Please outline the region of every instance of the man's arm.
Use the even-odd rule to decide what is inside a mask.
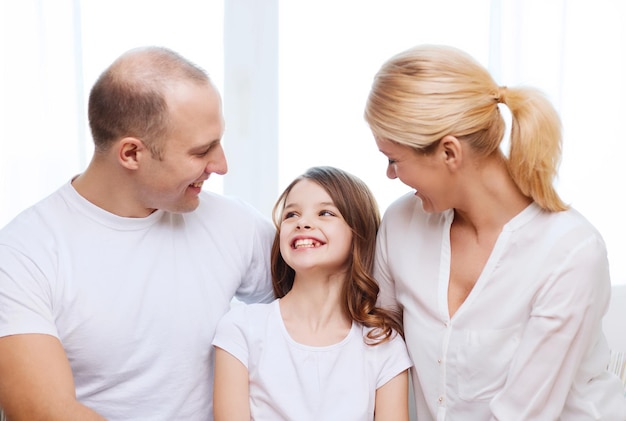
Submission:
[[[20,334],[0,338],[0,406],[10,421],[64,420],[78,419],[88,421],[105,419],[80,403],[76,399],[72,372],[63,348],[58,339],[50,335],[38,334]]]

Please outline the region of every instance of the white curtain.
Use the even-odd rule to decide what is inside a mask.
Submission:
[[[396,0],[381,2],[373,0],[319,0],[314,3],[282,1],[280,27],[280,188],[311,165],[326,164],[342,167],[361,177],[371,186],[383,209],[407,189],[400,182],[385,179],[386,160],[377,150],[361,115],[373,76],[383,62],[394,54],[415,44],[448,44],[464,49],[485,65],[501,85],[531,85],[544,91],[558,109],[564,128],[564,155],[556,186],[563,199],[579,210],[600,230],[607,244],[613,283],[626,283],[626,219],[621,217],[623,184],[626,180],[626,166],[621,162],[626,150],[622,124],[626,114],[626,3],[604,0],[592,2],[581,0],[473,0],[412,1]]]
[[[3,0],[0,4],[2,78],[0,82],[0,228],[23,209],[51,193],[85,168],[93,150],[87,123],[86,103],[89,90],[99,75],[115,58],[128,49],[146,45],[161,45],[174,49],[206,69],[219,88],[223,85],[223,4],[221,0],[181,0],[175,1],[127,0],[88,1],[78,0]],[[213,190],[221,190],[221,180],[215,177],[207,187]]]
[[[626,3],[609,0],[525,0],[509,1],[487,0],[386,0],[322,0],[307,2],[287,0],[262,4],[279,9],[278,74],[270,77],[278,78],[278,148],[271,142],[267,147],[278,156],[279,182],[257,167],[249,173],[250,184],[268,186],[277,195],[293,177],[313,165],[325,164],[341,166],[364,179],[373,189],[383,209],[407,188],[385,178],[385,158],[378,152],[361,115],[373,75],[385,59],[409,46],[421,43],[443,43],[463,48],[486,65],[501,85],[529,84],[546,92],[561,114],[564,130],[564,156],[557,187],[563,198],[583,213],[598,228],[606,240],[614,283],[626,283],[626,221],[620,214],[626,169],[620,160],[626,151],[622,125],[626,112]],[[92,149],[86,125],[85,104],[89,88],[99,73],[122,51],[139,45],[158,44],[174,48],[206,68],[220,87],[223,82],[223,0],[181,0],[177,2],[139,0],[98,2],[75,0],[8,0],[0,3],[2,78],[0,82],[0,227],[17,213],[49,193],[86,166]],[[249,113],[260,112],[264,101],[245,101],[240,97],[238,109],[249,105]],[[237,121],[237,115],[227,115],[227,135]],[[237,71],[255,73],[253,60],[246,68]],[[261,25],[250,25],[251,38]],[[227,0],[245,4],[246,0]]]
[[[564,199],[588,218],[602,234],[607,244],[613,283],[626,284],[626,220],[622,215],[625,202],[622,196],[626,179],[626,167],[623,163],[623,157],[626,153],[626,136],[623,129],[623,123],[626,116],[626,104],[623,99],[626,95],[626,2],[605,0],[591,2],[582,0],[529,0],[514,2],[492,2],[498,6],[494,20],[500,21],[500,38],[493,37],[492,42],[498,61],[490,63],[499,71],[498,80],[507,85],[525,84],[539,87],[546,92],[559,111],[563,126],[563,158],[556,186]]]
[[[18,1],[3,1],[0,11],[2,75],[0,82],[0,226],[29,204],[50,193],[84,166],[86,149],[82,75],[80,51],[80,30],[75,1],[70,0],[44,1],[22,0]]]

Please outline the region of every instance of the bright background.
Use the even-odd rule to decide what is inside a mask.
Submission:
[[[383,210],[408,188],[385,177],[386,159],[378,152],[363,119],[363,108],[374,73],[388,57],[418,43],[441,43],[463,48],[486,66],[501,85],[531,85],[543,90],[557,107],[564,125],[564,155],[557,187],[562,197],[585,215],[603,233],[609,252],[613,283],[626,283],[626,221],[622,216],[626,167],[621,160],[626,152],[623,124],[626,112],[626,2],[607,0],[438,0],[323,0],[311,1],[289,0],[107,0],[3,0],[0,4],[0,227],[29,205],[46,196],[87,166],[93,149],[86,123],[86,103],[89,90],[100,72],[125,50],[142,45],[162,45],[172,48],[207,69],[224,96],[227,127],[224,143],[231,170],[225,177],[212,177],[207,189],[243,197],[268,215],[277,194],[296,176],[313,165],[335,165],[358,175],[371,186]]]

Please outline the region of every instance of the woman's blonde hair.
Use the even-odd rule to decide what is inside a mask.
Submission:
[[[486,69],[466,53],[453,47],[425,45],[412,48],[393,57],[384,64],[376,75],[365,107],[365,118],[375,136],[427,152],[446,135],[452,135],[468,143],[473,150],[482,156],[486,156],[498,150],[505,133],[505,124],[497,103],[506,104],[511,111],[512,121],[509,156],[507,162],[509,173],[523,194],[531,198],[545,210],[558,211],[567,209],[567,205],[560,199],[553,186],[561,156],[561,124],[556,110],[539,91],[529,88],[499,87]]]

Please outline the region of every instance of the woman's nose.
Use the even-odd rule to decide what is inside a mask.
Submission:
[[[386,174],[389,179],[393,179],[397,178],[397,176],[394,165],[388,165],[387,169]]]

